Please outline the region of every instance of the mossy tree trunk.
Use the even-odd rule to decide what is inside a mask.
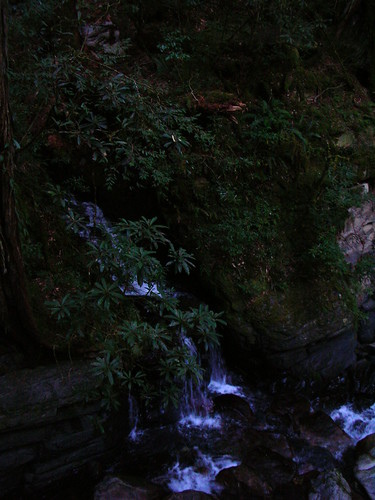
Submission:
[[[13,186],[13,176],[15,168],[15,161],[11,117],[9,105],[7,73],[8,69],[7,38],[7,0],[0,0],[0,133],[0,269],[0,341],[16,344],[29,354],[35,354],[37,343],[37,331],[27,294],[25,275],[20,247]]]
[[[369,83],[371,94],[373,100],[375,96],[375,5],[374,0],[366,0],[365,5],[365,13],[367,29],[368,43],[368,52],[369,74]]]

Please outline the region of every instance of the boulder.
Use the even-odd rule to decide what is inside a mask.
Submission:
[[[247,401],[243,397],[232,394],[224,394],[213,397],[214,409],[217,411],[229,411],[244,418],[248,420],[252,419],[253,413]]]
[[[242,321],[232,322],[234,314],[228,316],[228,323],[232,332],[230,349],[238,364],[243,364],[246,370],[255,365],[263,372],[270,369],[287,372],[298,378],[311,378],[322,381],[334,378],[356,362],[357,337],[351,315],[346,309],[340,296],[331,290],[329,284],[317,283],[309,285],[298,285],[284,293],[269,292],[254,299],[249,310],[241,311]],[[248,327],[251,322],[252,328]]]
[[[339,427],[331,417],[322,411],[318,411],[312,414],[305,414],[298,419],[300,437],[304,439],[312,446],[324,447],[332,453],[341,452],[352,444],[352,439]]]
[[[214,290],[215,296],[221,308],[225,309],[229,332],[224,339],[225,349],[237,366],[241,366],[249,375],[254,375],[267,373],[273,375],[275,371],[288,372],[299,379],[312,378],[316,380],[330,379],[339,375],[356,361],[357,338],[352,316],[334,285],[322,277],[294,283],[284,291],[269,290],[256,296],[250,301],[239,293],[235,285],[235,279],[229,271],[214,269],[204,285],[210,290]]]
[[[375,397],[375,362],[367,359],[362,359],[356,363],[353,372],[353,376],[355,387],[356,393],[365,395],[368,397]]]
[[[117,477],[107,477],[100,483],[96,487],[94,495],[94,500],[157,500],[166,496],[162,489],[157,486],[152,484],[141,485],[134,485],[124,481]]]
[[[293,333],[293,337],[286,341],[282,330],[274,330],[274,337],[278,331],[280,337],[279,341],[273,341],[270,348],[266,354],[266,358],[269,363],[281,369],[290,371],[295,375],[300,377],[304,376],[325,379],[330,379],[337,375],[353,364],[356,360],[355,349],[357,343],[354,329],[351,325],[333,330],[333,324],[329,327],[324,327],[318,326],[318,319],[310,323],[306,323],[300,328],[289,333]],[[284,351],[276,351],[276,342],[279,342],[279,347],[285,347]],[[286,348],[289,344],[290,348]],[[304,339],[305,344],[302,343]]]
[[[287,415],[298,416],[304,414],[309,413],[310,409],[310,402],[307,397],[293,393],[284,393],[275,395],[268,410],[279,415]]]
[[[358,442],[355,451],[358,456],[354,469],[355,476],[367,492],[368,496],[373,500],[375,499],[375,433],[364,438]]]
[[[89,413],[92,409],[88,410],[88,406],[80,404],[99,384],[99,380],[93,376],[90,362],[72,364],[68,363],[57,366],[21,370],[4,375],[0,379],[0,432],[14,428],[19,428],[29,427],[34,424],[46,424],[66,419],[70,416]]]
[[[335,468],[337,463],[337,461],[331,452],[323,446],[312,446],[304,439],[298,438],[290,439],[290,444],[295,454],[298,458],[297,462],[298,474],[302,476],[315,472],[317,473],[325,471],[326,472]]]
[[[222,497],[227,498],[246,499],[255,497],[259,497],[263,498],[271,495],[272,490],[269,484],[255,471],[249,467],[243,464],[238,466],[225,469],[217,475],[216,479],[223,487]]]
[[[248,452],[247,456],[244,459],[243,464],[245,465],[255,472],[259,477],[263,478],[272,489],[290,483],[293,479],[296,473],[297,469],[296,463],[292,460],[264,446],[258,446]]]
[[[340,235],[338,242],[344,254],[346,261],[353,265],[354,265],[365,255],[372,252],[375,235],[375,210],[372,201],[367,201],[359,207],[354,207],[349,210],[350,215],[346,221],[344,229]]]
[[[358,339],[360,343],[365,344],[370,344],[375,341],[375,311],[371,311],[367,313],[367,318],[361,321],[359,326],[358,333]]]
[[[311,485],[311,489],[308,498],[311,500],[324,500],[328,499],[341,500],[352,500],[351,488],[339,470],[333,470],[319,475],[316,479],[312,480]]]
[[[355,448],[355,452],[358,456],[367,453],[374,448],[375,448],[375,433],[366,436],[357,443]]]

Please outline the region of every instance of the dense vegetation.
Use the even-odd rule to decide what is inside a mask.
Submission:
[[[373,151],[375,130],[373,53],[375,46],[371,23],[375,10],[370,1],[239,0],[235,2],[190,0],[138,1],[30,0],[26,2],[10,2],[10,84],[17,162],[15,189],[23,251],[33,306],[43,345],[76,351],[100,350],[95,366],[106,381],[106,401],[111,402],[119,385],[140,393],[148,400],[161,394],[165,402],[177,401],[179,381],[191,376],[197,382],[202,375],[181,340],[182,330],[191,330],[205,347],[217,341],[216,328],[222,319],[203,305],[183,310],[165,286],[172,270],[189,273],[194,260],[193,279],[211,289],[230,320],[239,311],[261,330],[280,318],[265,314],[271,304],[282,303],[285,315],[298,300],[306,308],[323,308],[340,294],[344,308],[356,314],[355,292],[372,267],[363,261],[353,270],[345,261],[336,239],[350,207],[362,201],[361,191],[352,188],[375,177],[369,162]],[[77,234],[85,223],[72,198],[95,201],[113,218],[113,234],[97,226],[102,243],[84,242]],[[122,292],[133,283],[157,283],[161,294],[140,307]],[[163,382],[155,383],[155,372]]]

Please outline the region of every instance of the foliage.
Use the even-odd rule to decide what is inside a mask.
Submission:
[[[157,224],[157,218],[148,219],[144,217],[139,221],[128,221],[123,219],[109,227],[98,224],[95,228],[95,237],[89,236],[86,250],[90,281],[81,283],[79,289],[71,290],[59,299],[45,302],[50,311],[72,342],[78,336],[88,340],[102,350],[93,365],[95,372],[103,381],[103,404],[118,404],[116,393],[122,388],[148,402],[158,395],[167,403],[179,401],[176,397],[184,381],[191,378],[196,383],[202,379],[202,369],[196,356],[186,348],[184,341],[186,335],[190,335],[207,350],[210,346],[218,343],[216,327],[224,323],[219,314],[215,314],[205,306],[184,311],[179,308],[178,301],[166,284],[166,268],[157,257],[156,251],[164,246],[169,247],[169,260],[166,264],[172,266],[176,272],[189,272],[192,265],[192,256],[182,248],[176,249],[163,231],[164,226]],[[145,285],[148,290],[144,300],[149,313],[148,320],[142,320],[139,313],[135,319],[129,319],[127,305],[136,281],[139,286]],[[67,212],[67,227],[78,235],[89,226],[84,214],[78,214],[75,203],[65,203]]]
[[[370,275],[369,265],[353,272],[345,262],[336,240],[350,207],[362,202],[353,186],[362,180],[373,182],[372,162],[375,124],[374,106],[354,76],[350,77],[350,63],[369,76],[372,70],[362,69],[371,60],[372,38],[364,12],[373,12],[369,2],[319,1],[312,4],[302,0],[261,0],[230,2],[191,0],[171,1],[79,2],[79,17],[68,2],[33,1],[13,4],[11,30],[11,94],[21,170],[17,178],[20,191],[27,192],[28,207],[19,202],[24,252],[32,278],[44,284],[51,314],[70,337],[89,339],[104,351],[94,368],[106,382],[109,401],[120,386],[142,394],[146,401],[157,394],[167,401],[177,401],[179,383],[186,376],[199,380],[199,371],[182,340],[182,330],[191,332],[204,349],[216,339],[215,330],[221,319],[203,307],[184,311],[165,287],[167,272],[188,273],[196,266],[195,280],[204,274],[215,283],[216,274],[228,276],[230,294],[239,294],[246,315],[258,297],[306,286],[321,279],[327,289],[354,292],[363,275]],[[137,220],[119,219],[110,229],[96,225],[96,239],[88,240],[85,252],[69,249],[60,226],[55,230],[49,211],[64,210],[66,225],[72,230],[68,239],[82,250],[77,236],[86,232],[85,217],[64,193],[64,189],[108,201],[107,189],[122,200],[130,191],[136,200],[150,195],[155,202],[155,212],[170,226],[173,242],[165,235],[166,228],[137,205]],[[100,24],[103,19],[111,19],[120,33],[119,52],[85,44],[82,28]],[[161,296],[149,289],[147,310],[136,310],[125,293],[134,282],[141,286],[156,284]],[[348,132],[353,136],[354,146],[340,147],[338,137]],[[36,226],[43,226],[36,215],[48,222],[44,237]],[[364,41],[354,36],[365,25]],[[111,210],[124,210],[121,202]],[[344,50],[354,47],[350,58]],[[156,384],[160,373],[164,384]]]

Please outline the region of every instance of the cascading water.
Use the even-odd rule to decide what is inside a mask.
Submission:
[[[180,418],[177,424],[177,432],[184,436],[192,437],[189,433],[192,428],[196,433],[199,441],[201,430],[214,431],[219,431],[221,427],[221,416],[212,412],[213,407],[212,396],[216,394],[242,394],[239,387],[231,385],[219,352],[212,350],[209,357],[209,370],[211,374],[209,385],[203,381],[199,384],[195,384],[190,380],[186,380],[180,406]],[[194,463],[184,465],[178,460],[168,468],[165,475],[159,477],[159,481],[167,485],[173,491],[182,491],[187,488],[193,488],[207,493],[220,490],[220,486],[214,482],[218,472],[225,468],[238,465],[239,461],[228,455],[214,455],[201,451],[198,445],[194,445]],[[117,242],[116,234],[104,216],[102,210],[93,203],[85,202],[79,204],[73,197],[69,202],[85,216],[85,223],[80,223],[78,234],[95,245],[100,245],[96,229],[99,227],[110,236],[113,247],[116,248]],[[128,407],[128,413],[130,428],[128,439],[135,447],[148,434],[139,428],[139,414],[136,402],[133,397],[129,394]],[[124,292],[128,295],[139,296],[154,294],[160,295],[157,287],[153,284],[144,283],[141,287],[135,280]],[[198,350],[192,339],[181,332],[181,341],[187,349],[189,355],[200,365],[200,358]],[[113,276],[113,281],[117,280],[117,276]]]
[[[145,463],[148,459],[146,477],[172,491],[196,490],[220,495],[221,487],[216,479],[218,473],[224,469],[237,466],[241,463],[243,454],[236,452],[244,446],[241,442],[246,437],[248,421],[243,424],[232,415],[228,415],[218,410],[215,405],[217,398],[230,396],[246,403],[258,418],[257,423],[253,425],[257,432],[271,433],[275,444],[283,437],[297,439],[296,446],[300,446],[302,455],[294,455],[292,460],[303,471],[305,466],[303,461],[307,460],[310,468],[318,447],[314,446],[305,450],[306,444],[301,443],[299,434],[293,435],[293,429],[280,430],[283,424],[279,415],[275,418],[270,409],[272,395],[261,391],[252,392],[240,382],[233,383],[236,378],[228,374],[219,349],[213,349],[208,352],[208,372],[210,376],[197,385],[188,380],[185,385],[180,407],[180,414],[177,422],[158,427],[140,429],[138,410],[134,399],[129,396],[129,422],[131,430],[128,436],[129,451],[131,459],[126,461],[126,468],[130,463],[139,464],[139,470],[145,471]],[[351,402],[329,411],[330,415],[351,438],[352,445],[365,436],[375,432],[375,403],[360,410]],[[96,228],[99,226],[111,236],[114,247],[116,247],[116,235],[98,207],[91,203],[78,204],[74,199],[70,203],[77,206],[87,219],[78,232],[81,237],[95,244],[99,244]],[[144,284],[140,287],[135,280],[124,292],[129,295],[146,295],[159,293],[154,284]],[[187,349],[188,355],[199,363],[199,353],[192,339],[181,333],[181,341]],[[153,458],[160,448],[161,458]],[[267,411],[271,411],[271,418],[267,420]],[[141,458],[137,463],[137,452]]]
[[[219,493],[222,488],[215,482],[215,478],[220,471],[230,467],[236,466],[240,462],[233,460],[230,456],[225,456],[216,458],[203,454],[197,448],[197,458],[194,466],[181,466],[178,462],[168,470],[168,474],[169,480],[167,484],[170,489],[175,492],[181,492],[187,490],[192,490],[201,491],[209,494],[214,492]]]
[[[210,383],[203,383],[195,387],[191,381],[185,383],[183,402],[181,406],[181,417],[178,423],[178,432],[188,436],[193,440],[194,433],[201,440],[213,439],[214,435],[221,432],[223,424],[221,416],[214,412],[213,397],[218,394],[242,394],[241,388],[230,384],[230,377],[226,370],[219,350],[211,348],[209,358]],[[179,459],[169,468],[164,476],[158,478],[160,482],[164,482],[173,492],[180,492],[188,489],[192,489],[208,493],[221,492],[221,486],[214,480],[221,470],[239,465],[240,461],[231,455],[211,454],[202,451],[200,447],[196,445],[193,452],[194,460],[188,464],[181,463]],[[199,358],[199,354],[195,345],[191,338],[184,336],[184,343],[188,348],[191,356]]]
[[[360,410],[356,409],[354,404],[345,404],[331,412],[331,416],[344,430],[352,438],[355,443],[370,434],[375,433],[375,403],[370,407]]]
[[[129,423],[131,430],[128,436],[128,439],[135,442],[141,438],[142,434],[142,430],[138,429],[139,417],[139,413],[137,403],[133,396],[129,393],[128,402],[128,415]]]
[[[210,349],[210,358],[211,376],[210,381],[208,386],[208,390],[212,393],[223,394],[232,394],[240,396],[245,396],[243,388],[237,385],[233,385],[231,378],[226,369],[220,351],[217,349]]]
[[[73,197],[68,202],[84,214],[86,220],[84,222],[80,222],[78,232],[79,236],[95,245],[99,244],[98,238],[94,230],[99,227],[111,237],[112,244],[115,249],[117,245],[116,236],[110,224],[104,216],[103,212],[96,204],[89,202],[78,203]],[[145,282],[140,286],[135,279],[133,282],[125,289],[122,287],[124,294],[130,296],[140,296],[151,295],[151,294],[160,296],[160,292],[155,284]],[[112,278],[115,282],[118,278],[114,276]],[[121,264],[125,267],[125,263]]]

